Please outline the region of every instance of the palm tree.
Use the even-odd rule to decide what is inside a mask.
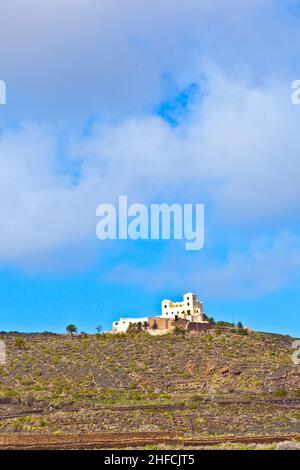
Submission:
[[[76,333],[77,333],[77,327],[73,324],[69,324],[66,328],[66,330],[71,336],[73,339],[73,334]]]

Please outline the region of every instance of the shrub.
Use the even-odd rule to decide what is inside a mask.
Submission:
[[[283,388],[280,388],[276,390],[274,395],[277,397],[285,397],[287,395],[287,391]]]
[[[220,336],[222,332],[220,328],[215,328],[214,333],[216,336]]]
[[[177,336],[182,335],[184,338],[186,331],[184,328],[177,326],[175,326],[173,330],[174,335]]]
[[[15,345],[19,350],[20,348],[20,350],[24,348],[25,342],[24,338],[20,337],[16,337],[18,338],[15,338]]]
[[[126,340],[125,339],[127,338],[127,334],[125,333],[116,333],[112,334],[106,333],[108,334],[104,333],[103,334],[99,336],[103,339],[115,340],[122,339]]]
[[[191,401],[189,402],[188,403],[188,407],[190,410],[194,410],[197,409],[198,405],[197,406],[197,402]]]
[[[204,312],[203,317],[203,318],[206,322],[207,321],[212,324],[215,324],[216,323],[213,317],[208,317]]]
[[[242,326],[243,327],[237,326],[236,328],[232,328],[229,330],[231,333],[235,333],[239,335],[247,336],[248,334],[248,330]],[[242,324],[240,323],[239,323],[240,325]]]
[[[127,333],[132,334],[130,333],[134,334],[144,332],[147,328],[148,330],[148,322],[136,322],[138,323],[133,323],[129,324],[129,325],[127,329]]]
[[[232,323],[225,321],[218,321],[216,324],[218,325],[216,326],[232,327],[234,327],[234,323]]]
[[[248,331],[247,330],[243,328],[237,327],[236,329],[236,333],[240,335],[244,335],[244,336],[248,335]]]
[[[195,395],[197,394],[191,396],[191,401],[195,403],[199,403],[203,401],[203,396],[199,395]]]
[[[12,389],[8,388],[7,388],[2,391],[2,392],[5,397],[16,397],[18,395],[16,391]]]

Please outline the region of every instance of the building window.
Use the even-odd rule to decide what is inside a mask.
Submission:
[[[189,306],[190,305],[188,301],[187,305]]]
[[[164,308],[167,308],[167,305],[164,305]]]
[[[187,314],[189,314],[190,316],[191,312],[190,310],[189,310],[187,310]]]

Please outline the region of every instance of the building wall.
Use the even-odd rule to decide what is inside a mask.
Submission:
[[[188,324],[187,331],[191,333],[195,333],[209,330],[215,328],[215,325],[213,324],[207,323],[191,322]]]
[[[161,303],[161,307],[162,317],[174,319],[178,318],[178,319],[182,318],[191,321],[195,321],[204,322],[204,311],[202,302],[198,300],[196,295],[191,293],[187,293],[183,295],[183,300],[180,302],[174,302],[168,299],[164,299]]]
[[[198,334],[196,333],[205,331],[209,330],[213,330],[216,329],[224,331],[228,331],[232,328],[225,326],[220,326],[216,324],[207,323],[191,322],[188,325],[187,330],[189,333],[193,333]]]
[[[172,331],[175,327],[177,327],[183,329],[187,329],[188,325],[189,325],[189,321],[184,319],[180,319],[178,320],[172,320],[171,323],[170,327]]]
[[[182,319],[180,319],[176,320],[171,318],[157,317],[150,317],[149,320],[149,330],[165,331],[168,332],[172,331],[175,327],[179,327],[185,329],[189,323],[188,320]]]
[[[121,319],[113,323],[112,333],[121,333],[126,332],[130,324],[141,322],[142,323],[149,322],[149,330],[164,330],[171,331],[174,326],[171,322],[182,320],[204,324],[208,324],[208,322],[204,320],[204,311],[202,302],[198,300],[196,295],[191,293],[185,293],[181,302],[174,302],[168,299],[163,300],[161,303],[161,316],[154,317],[130,318],[119,318]],[[177,323],[176,326],[182,326]],[[184,328],[187,323],[184,323]]]
[[[153,336],[160,336],[170,333],[170,330],[166,329],[150,329],[148,330],[148,334],[149,334]]]
[[[139,323],[139,322],[143,323],[144,322],[148,322],[148,317],[143,317],[141,318],[120,318],[120,320],[113,322],[113,326],[112,331],[116,333],[121,333],[126,332],[129,325],[135,323]]]
[[[171,319],[159,317],[149,317],[148,322],[149,320],[149,329],[164,330],[168,330],[170,327],[171,323]]]

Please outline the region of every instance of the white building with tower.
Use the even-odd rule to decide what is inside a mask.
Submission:
[[[156,317],[159,318],[174,320],[180,320],[182,319],[197,323],[207,323],[204,314],[203,303],[199,301],[196,295],[191,292],[184,294],[182,301],[175,302],[165,298],[161,303],[161,315]],[[127,331],[129,325],[139,323],[144,324],[149,321],[149,317],[133,318],[128,318],[122,317],[117,321],[113,322],[112,332],[117,333],[123,333]]]
[[[175,302],[168,299],[164,299],[161,303],[161,316],[165,318],[180,319],[184,319],[195,322],[205,322],[204,315],[203,303],[198,300],[196,295],[190,292],[183,295],[183,301]]]

